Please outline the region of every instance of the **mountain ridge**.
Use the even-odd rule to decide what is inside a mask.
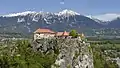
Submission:
[[[30,33],[34,32],[37,28],[47,28],[51,29],[55,31],[65,31],[63,30],[70,31],[72,29],[74,29],[78,31],[79,32],[86,32],[86,31],[88,32],[94,29],[107,28],[116,28],[116,25],[118,29],[120,24],[119,23],[120,19],[118,19],[118,18],[112,21],[102,21],[93,17],[93,18],[89,16],[83,15],[74,11],[70,10],[66,10],[68,9],[64,10],[63,11],[54,13],[50,12],[44,12],[42,11],[38,12],[32,11],[28,11],[20,13],[9,14],[7,15],[0,16],[0,31],[3,32],[15,32]],[[117,23],[114,23],[115,22]]]
[[[34,11],[27,11],[15,13],[5,14],[7,15],[1,15],[1,17],[9,17],[20,16],[24,15],[23,16],[25,15],[32,14],[43,14],[41,13],[46,14],[54,14],[59,16],[64,15],[68,15],[66,14],[73,15],[80,15],[80,14],[76,12],[71,10],[65,9],[66,10],[61,10],[63,11],[52,13],[54,12],[46,12],[42,11],[38,12]]]
[[[7,15],[1,15],[0,17],[9,17],[20,16],[24,16],[30,14],[54,14],[60,16],[65,15],[63,16],[67,16],[71,15],[69,16],[74,15],[81,15],[85,16],[94,20],[98,20],[97,19],[102,22],[105,22],[112,21],[118,18],[119,16],[120,18],[120,14],[118,13],[110,13],[95,15],[84,15],[74,11],[67,9],[66,9],[62,10],[63,11],[52,13],[54,12],[50,12],[38,11],[40,12],[32,11],[27,11],[15,13],[5,14]]]

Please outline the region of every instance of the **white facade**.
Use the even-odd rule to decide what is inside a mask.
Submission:
[[[55,34],[45,33],[34,33],[34,40],[38,39],[47,38],[51,38],[55,36]]]

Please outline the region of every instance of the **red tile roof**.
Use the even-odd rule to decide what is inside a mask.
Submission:
[[[42,29],[41,28],[37,29],[34,33],[55,33],[55,32],[49,29]]]
[[[69,32],[64,31],[63,34],[63,36],[69,36]]]
[[[62,36],[63,34],[63,32],[58,32],[57,31],[56,36]]]
[[[56,36],[69,36],[69,32],[63,31],[65,32],[58,32],[57,31]]]

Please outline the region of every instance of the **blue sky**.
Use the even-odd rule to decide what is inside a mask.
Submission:
[[[100,14],[109,13],[120,13],[120,0],[0,0],[0,14],[7,14],[17,12],[21,12],[29,10],[36,11],[40,11],[42,10],[50,12],[57,12],[63,9],[70,9],[74,11],[79,12],[79,13],[89,15],[89,14],[92,15]],[[66,3],[64,4],[60,4],[61,1],[63,1]]]

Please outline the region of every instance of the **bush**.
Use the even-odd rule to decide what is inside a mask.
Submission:
[[[70,33],[70,37],[71,35],[74,39],[75,38],[79,35],[78,34],[76,30],[71,30]]]

